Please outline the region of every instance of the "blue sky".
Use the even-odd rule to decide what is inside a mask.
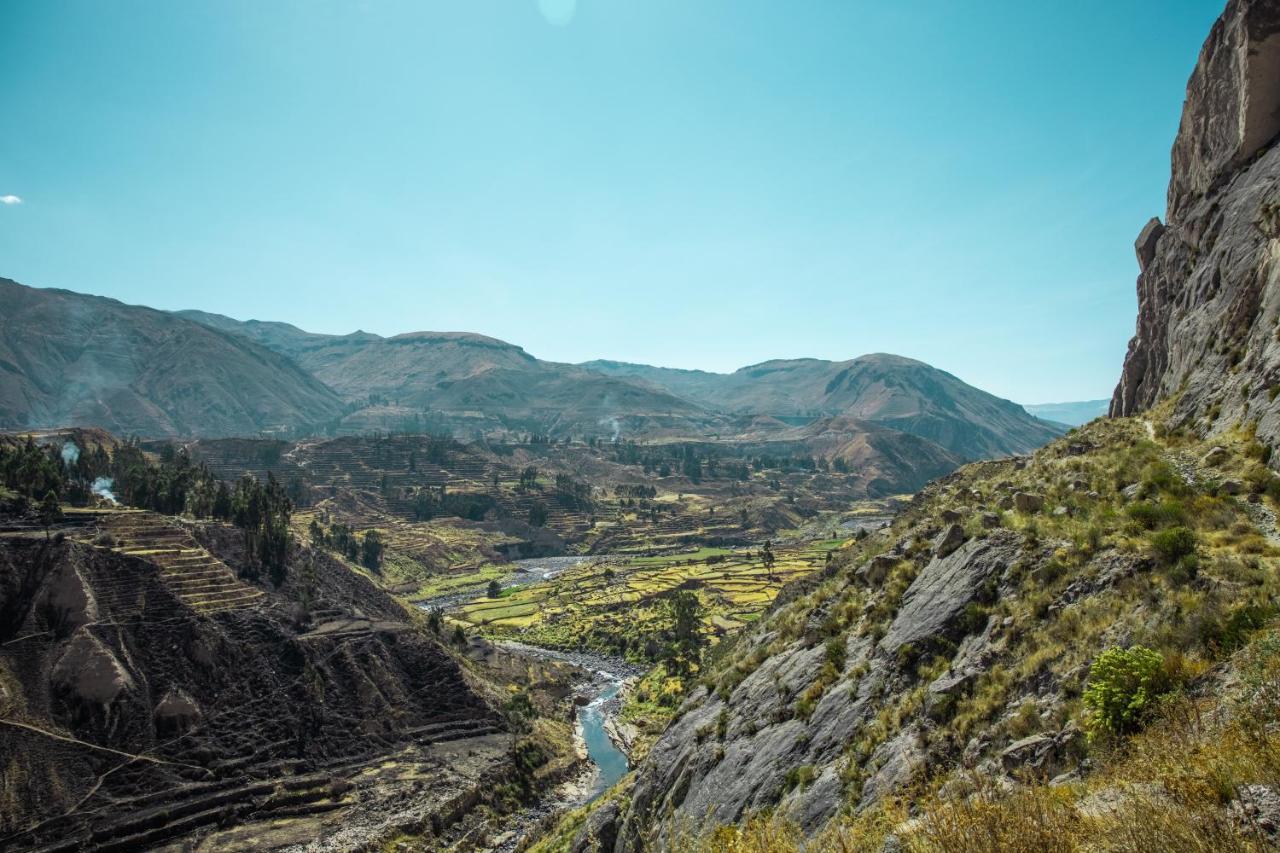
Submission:
[[[1188,74],[1221,2],[1109,0],[1067,3],[820,0],[473,0],[439,2],[6,0],[0,13],[0,275],[34,286],[68,288],[167,309],[200,308],[241,318],[282,319],[316,332],[470,330],[506,339],[543,358],[573,362],[599,357],[722,371],[774,357],[846,358],[882,350],[924,359],[996,394],[1027,403],[1110,396],[1135,320],[1133,240],[1148,217],[1163,214],[1169,154]]]

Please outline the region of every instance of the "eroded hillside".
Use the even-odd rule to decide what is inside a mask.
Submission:
[[[54,538],[46,538],[29,516],[7,515],[0,538],[0,751],[3,756],[0,843],[7,849],[142,849],[176,838],[216,835],[224,843],[264,849],[308,840],[342,825],[349,843],[362,843],[408,829],[421,833],[446,827],[511,773],[507,725],[492,699],[442,643],[402,606],[325,555],[294,548],[287,581],[280,587],[245,579],[248,560],[240,532],[218,523],[187,523],[141,510],[68,510]]]

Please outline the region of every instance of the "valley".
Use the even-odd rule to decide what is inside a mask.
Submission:
[[[1089,231],[1141,194],[1114,150],[1148,124],[1106,51],[1143,39],[1170,49],[1185,9],[1109,10],[1106,39],[1076,7],[999,9],[999,51],[974,27],[990,10],[822,9],[670,7],[679,40],[644,6],[546,1],[476,21],[463,3],[404,28],[417,9],[344,5],[279,21],[275,5],[234,10],[236,27],[191,19],[191,31],[244,52],[266,31],[272,65],[248,75],[217,51],[200,86],[139,74],[185,112],[142,125],[156,138],[202,127],[201,144],[265,187],[282,178],[237,146],[288,140],[275,123],[323,104],[322,119],[287,154],[319,195],[252,196],[227,183],[179,205],[149,194],[151,234],[130,244],[129,276],[202,276],[211,256],[179,251],[161,218],[187,218],[218,250],[219,292],[153,290],[157,306],[223,305],[338,330],[388,315],[409,332],[322,334],[279,320],[157,308],[0,278],[0,850],[27,853],[346,853],[861,853],[1264,853],[1280,840],[1280,0],[1227,0],[1187,80],[1163,210],[1136,235],[1137,321],[1109,401],[1081,379],[1105,339],[1105,264]],[[563,348],[558,362],[477,331],[424,331],[419,323],[478,316],[535,343],[605,341],[616,354],[740,369],[682,370]],[[103,248],[114,232],[80,195],[42,206],[5,193],[0,211],[63,224],[57,242]],[[927,50],[894,80],[839,79],[844,54],[900,61],[902,21]],[[938,356],[1023,398],[1066,402],[1019,406],[924,361],[878,350],[886,338]],[[696,174],[657,130],[658,113],[691,126],[715,121]],[[195,119],[262,86],[276,97],[222,130]],[[158,175],[171,166],[157,138],[125,147],[98,121],[105,163],[135,150]],[[150,29],[121,50],[104,16],[92,36],[114,55],[147,55]],[[113,118],[141,119],[106,75],[99,94]],[[1005,33],[1032,23],[1076,51],[1062,63],[1051,45]],[[185,148],[175,160],[194,189],[212,155]],[[295,283],[286,300],[241,286],[269,273]],[[880,122],[910,81],[911,121]],[[1147,87],[1167,57],[1132,49]],[[190,10],[176,7],[145,21],[161,36]],[[745,84],[735,97],[695,99],[699,85]],[[728,75],[720,60],[742,50],[756,74]],[[1025,172],[1032,150],[1072,180]],[[945,158],[918,147],[948,120]],[[404,29],[405,56],[368,54]],[[654,77],[662,107],[633,108]],[[872,117],[845,139],[841,110]],[[358,121],[329,109],[358,94]],[[1103,108],[1125,113],[1122,124],[1089,122]],[[493,110],[500,126],[458,120]],[[314,35],[341,20],[340,42]],[[336,65],[343,85],[314,84]]]

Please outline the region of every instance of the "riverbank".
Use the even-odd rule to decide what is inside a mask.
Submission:
[[[493,646],[505,653],[546,663],[568,664],[585,674],[574,689],[572,700],[575,709],[574,746],[584,766],[583,770],[562,782],[540,799],[503,819],[501,829],[491,834],[491,843],[485,849],[501,853],[514,853],[539,837],[566,813],[590,803],[610,788],[628,772],[630,765],[628,755],[613,733],[621,706],[620,691],[639,676],[643,669],[625,661],[590,653],[552,650],[511,641],[494,641]]]

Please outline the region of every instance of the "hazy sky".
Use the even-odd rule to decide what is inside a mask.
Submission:
[[[0,275],[34,286],[69,288],[168,309],[199,308],[242,318],[279,319],[320,332],[472,330],[516,342],[538,357],[566,361],[608,358],[723,371],[774,357],[845,358],[880,350],[921,358],[997,394],[1027,403],[1110,396],[1135,319],[1133,240],[1148,217],[1163,214],[1169,154],[1188,74],[1222,0],[864,2],[856,0],[480,0],[381,2],[3,0],[0,16]]]

